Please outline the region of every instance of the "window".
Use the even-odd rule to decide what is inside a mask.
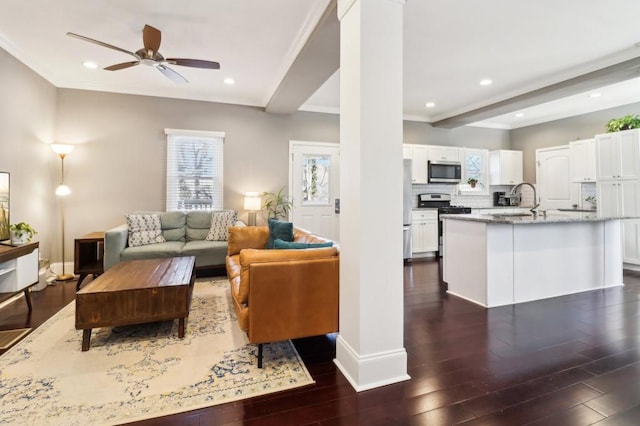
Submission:
[[[465,148],[461,149],[462,169],[462,181],[459,185],[460,192],[469,195],[477,194],[478,195],[484,195],[488,194],[488,150]]]
[[[167,136],[167,179],[166,210],[221,210],[223,206],[223,152],[224,132],[191,131],[187,130],[164,129]]]
[[[302,180],[303,184],[303,196],[302,205],[326,205],[330,203],[329,173],[331,157],[327,155],[303,154]]]

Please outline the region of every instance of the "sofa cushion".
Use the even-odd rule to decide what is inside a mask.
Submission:
[[[223,241],[189,241],[184,244],[180,254],[182,256],[196,256],[196,261],[195,266],[224,265],[227,249],[227,243]]]
[[[329,247],[334,246],[332,242],[313,243],[295,242],[290,242],[284,241],[278,238],[274,242],[274,249],[303,249],[316,248]]]
[[[152,211],[138,211],[134,214],[159,214],[160,219],[162,234],[166,241],[185,241],[185,212],[180,211],[156,212]]]
[[[210,229],[212,212],[210,211],[191,211],[186,213],[186,241],[203,240],[205,239]]]
[[[293,241],[293,223],[280,221],[275,219],[268,219],[269,234],[269,238],[267,244],[265,248],[270,249],[274,248],[274,243],[275,239],[279,239],[283,241],[289,242]]]
[[[265,247],[268,241],[269,235],[269,231],[267,226],[255,226],[241,227],[235,226],[230,228],[229,227],[228,248],[227,254],[231,256],[239,254],[241,250],[250,248],[255,249],[260,249]]]
[[[125,215],[127,221],[128,231],[128,244],[130,247],[134,247],[165,242],[166,241],[161,232],[160,214],[155,213],[150,214],[129,214]]]
[[[182,249],[185,243],[176,241],[170,241],[172,242],[167,242],[134,247],[128,247],[123,250],[120,255],[120,261],[129,260],[147,259],[162,258],[179,257]]]
[[[210,227],[209,232],[204,240],[211,241],[228,241],[228,229],[236,223],[237,219],[237,212],[234,210],[224,210],[222,211],[216,211],[212,212]]]

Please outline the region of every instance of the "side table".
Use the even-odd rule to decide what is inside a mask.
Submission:
[[[74,258],[74,274],[80,275],[76,287],[76,291],[79,291],[82,281],[91,273],[94,277],[103,273],[104,243],[105,232],[94,232],[75,239]]]

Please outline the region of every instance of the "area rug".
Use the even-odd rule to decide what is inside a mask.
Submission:
[[[192,410],[314,383],[302,361],[290,341],[264,345],[264,369],[257,369],[255,345],[248,345],[246,334],[239,329],[230,299],[228,281],[197,280],[184,339],[178,338],[178,320],[144,325],[94,329],[89,352],[81,352],[82,331],[75,330],[75,302],[67,306],[0,357],[0,424],[61,425],[117,424]]]
[[[31,330],[31,328],[26,328],[22,329],[16,329],[12,330],[0,331],[0,349],[6,349],[10,347],[14,343]]]

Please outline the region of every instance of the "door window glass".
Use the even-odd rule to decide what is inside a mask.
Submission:
[[[303,154],[302,180],[303,188],[303,196],[302,205],[308,205],[329,204],[330,200],[329,175],[330,169],[330,156],[307,154]]]

